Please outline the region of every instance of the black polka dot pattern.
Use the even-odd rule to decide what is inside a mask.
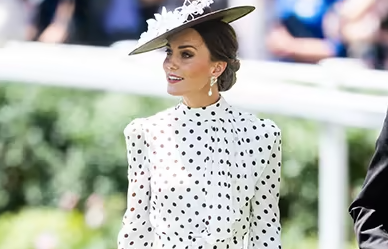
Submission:
[[[281,163],[281,137],[280,130],[273,121],[266,119],[258,119],[249,113],[241,112],[231,106],[221,97],[218,102],[205,108],[190,108],[182,104],[145,119],[137,119],[130,123],[124,131],[127,143],[129,170],[128,207],[123,219],[123,225],[118,238],[118,249],[165,248],[189,248],[198,249],[212,248],[223,249],[264,248],[277,249],[281,247],[279,213],[278,205]]]
[[[128,180],[129,180],[127,196],[127,209],[123,218],[123,225],[118,238],[118,248],[152,248],[153,238],[153,227],[150,222],[149,216],[151,207],[150,203],[151,191],[149,182],[151,180],[149,168],[147,164],[148,159],[146,155],[147,153],[145,136],[142,131],[143,129],[141,123],[136,120],[128,125],[125,130],[128,164]]]

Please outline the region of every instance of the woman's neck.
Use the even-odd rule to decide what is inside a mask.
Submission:
[[[199,108],[209,106],[215,103],[220,99],[220,95],[218,92],[214,92],[211,96],[207,95],[195,96],[183,96],[182,99],[183,104],[191,108]]]

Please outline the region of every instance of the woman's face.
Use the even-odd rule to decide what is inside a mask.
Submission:
[[[210,53],[200,34],[195,29],[186,29],[168,39],[168,43],[166,47],[166,58],[163,64],[168,84],[167,92],[174,96],[191,96],[200,94],[207,94],[210,88],[210,78],[214,76],[218,77],[216,67],[216,63],[212,62],[210,58]]]

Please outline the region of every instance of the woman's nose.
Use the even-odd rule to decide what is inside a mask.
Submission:
[[[169,70],[177,70],[178,68],[177,62],[176,64],[174,60],[174,59],[170,57],[171,58],[166,59],[166,68]]]
[[[166,67],[170,70],[175,70],[178,68],[172,64],[171,64]]]

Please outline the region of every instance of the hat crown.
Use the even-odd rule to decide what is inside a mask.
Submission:
[[[172,11],[167,11],[166,7],[162,7],[161,13],[154,14],[155,18],[149,19],[147,21],[148,26],[147,31],[142,33],[138,42],[139,46],[146,43],[156,37],[185,23],[193,20],[203,15],[211,12],[210,5],[215,2],[212,0],[185,0],[182,6],[177,8]]]

